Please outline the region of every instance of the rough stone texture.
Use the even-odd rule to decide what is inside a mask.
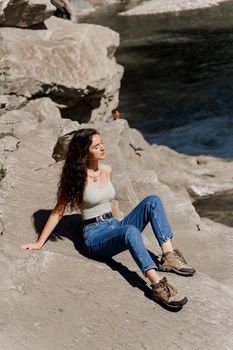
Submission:
[[[80,217],[78,213],[66,213],[50,239],[40,251],[21,252],[18,248],[22,243],[36,240],[35,230],[39,232],[55,203],[56,185],[63,162],[56,163],[52,157],[54,147],[58,138],[64,139],[64,126],[68,132],[91,124],[80,125],[69,120],[63,121],[55,104],[48,97],[30,102],[25,108],[2,115],[4,125],[8,117],[20,142],[15,152],[4,152],[7,175],[1,187],[1,232],[0,239],[1,297],[0,302],[1,312],[0,321],[1,339],[5,350],[32,350],[51,349],[119,349],[154,349],[160,344],[160,349],[231,349],[233,345],[232,331],[233,319],[231,310],[233,306],[232,245],[232,228],[205,219],[201,221],[194,208],[189,194],[182,184],[182,179],[176,184],[176,180],[167,164],[174,164],[188,185],[186,174],[182,174],[185,165],[190,178],[201,179],[203,173],[216,170],[221,160],[205,157],[201,158],[187,157],[157,146],[149,146],[138,131],[130,129],[124,120],[103,124],[95,123],[94,127],[101,130],[108,152],[106,162],[113,167],[113,179],[121,211],[126,214],[146,194],[157,194],[162,198],[169,220],[175,233],[174,246],[179,247],[199,271],[193,278],[185,278],[171,274],[166,274],[170,282],[188,296],[189,302],[179,313],[171,313],[152,301],[149,296],[149,287],[129,253],[125,252],[104,263],[88,259],[80,253]],[[147,248],[159,256],[160,251],[149,226],[143,235]],[[28,128],[23,130],[22,125],[26,119]],[[218,174],[214,181],[220,186]],[[228,161],[228,172],[233,165]]]
[[[104,6],[113,4],[122,1],[120,0],[81,0],[77,1],[75,0],[71,0],[71,2],[74,8],[76,9],[78,17],[79,16],[86,15],[92,12],[96,11],[97,8],[101,6]]]
[[[143,3],[135,7],[121,13],[119,14],[124,16],[137,15],[146,15],[162,13],[171,12],[175,12],[179,11],[190,10],[215,6],[222,2],[226,1],[230,1],[228,0],[191,0],[193,1],[187,0],[169,0],[165,1],[157,0],[152,0],[144,2]]]
[[[193,203],[196,209],[201,216],[205,216],[214,221],[217,222],[233,227],[233,212],[232,208],[233,200],[233,191],[228,191],[218,194],[217,192],[217,194],[201,198]]]
[[[0,3],[0,24],[4,26],[23,27],[23,28],[31,26],[42,22],[47,19],[53,14],[56,9],[49,0],[2,0]]]
[[[89,0],[87,1],[93,5],[98,6],[102,5],[111,4],[122,1],[123,0]]]
[[[0,98],[1,109],[0,128],[2,135],[0,142],[0,161],[7,173],[1,182],[0,191],[0,323],[1,343],[5,350],[78,350],[98,350],[160,349],[165,350],[190,349],[233,349],[232,329],[233,325],[233,273],[232,228],[198,216],[192,203],[196,198],[233,189],[233,163],[210,157],[191,157],[179,154],[162,146],[150,146],[138,131],[129,127],[126,121],[120,120],[110,123],[103,123],[99,121],[116,103],[122,70],[116,63],[113,55],[118,43],[118,37],[116,33],[98,26],[84,25],[75,25],[69,22],[51,18],[46,22],[47,30],[34,31],[6,28],[2,28],[1,61],[1,87],[5,95]],[[120,210],[126,215],[145,195],[156,194],[161,197],[175,236],[173,242],[197,269],[198,273],[193,278],[185,278],[172,274],[166,274],[170,282],[187,295],[189,302],[180,312],[172,313],[152,301],[148,285],[129,253],[125,252],[104,263],[89,259],[83,256],[80,250],[80,237],[81,223],[79,213],[66,213],[48,241],[40,251],[19,251],[19,245],[35,241],[56,202],[57,183],[63,162],[56,163],[55,159],[62,160],[72,131],[91,125],[100,130],[108,151],[106,162],[113,167],[113,178]],[[143,236],[146,246],[159,257],[161,253],[148,224]],[[91,116],[92,124],[82,124],[60,116],[70,116],[70,111]],[[37,98],[38,94],[50,96],[54,101],[47,97]],[[83,106],[88,105],[89,113]],[[34,99],[28,102],[25,97]]]
[[[0,131],[6,133],[11,133],[22,141],[28,139],[34,149],[38,147],[38,151],[42,153],[42,148],[45,147],[44,152],[52,152],[58,138],[65,133],[71,132],[79,127],[79,123],[74,121],[62,119],[59,110],[49,98],[44,98],[30,101],[26,107],[5,113],[0,120]],[[35,142],[39,136],[42,142],[38,143]],[[33,139],[33,135],[35,130],[35,139]],[[37,131],[41,128],[41,132]],[[3,140],[5,140],[5,136]]]
[[[16,150],[18,145],[18,140],[14,137],[10,135],[7,135],[1,139],[0,140],[0,150],[4,152],[5,151],[12,152]]]
[[[218,158],[207,156],[188,156],[174,151],[165,146],[149,145],[136,129],[130,129],[130,140],[131,150],[129,158],[128,168],[148,169],[156,171],[159,181],[167,185],[175,191],[185,188],[191,196],[194,199],[213,194],[231,190],[233,185],[232,172],[232,161],[225,160]]]
[[[154,349],[160,344],[161,349],[231,349],[233,345],[231,331],[233,324],[231,313],[232,303],[232,291],[201,273],[184,285],[183,281],[173,276],[172,281],[187,294],[191,295],[188,306],[178,313],[171,313],[162,309],[143,294],[147,291],[143,280],[132,271],[127,271],[129,277],[120,276],[126,272],[120,263],[119,271],[113,270],[105,264],[96,263],[77,256],[69,257],[59,254],[45,251],[38,254],[33,253],[15,261],[14,265],[9,268],[16,287],[7,290],[8,298],[4,292],[1,297],[2,301],[9,300],[9,295],[14,304],[8,302],[1,308],[1,316],[4,316],[4,321],[1,325],[2,334],[1,338],[4,342],[6,350],[30,350],[33,343],[34,350],[49,349],[91,349]],[[26,286],[19,278],[26,278],[29,282]],[[203,303],[203,295],[208,295],[208,303]],[[23,301],[23,318],[18,317],[22,312],[22,299]],[[87,283],[86,269],[91,282]],[[20,275],[15,280],[16,273]],[[49,276],[56,276],[53,280]],[[10,320],[11,331],[8,326]],[[38,299],[38,290],[41,291]],[[105,281],[104,285],[99,280]]]
[[[120,82],[124,69],[116,63],[114,54],[119,44],[119,35],[108,28],[87,24],[77,24],[57,18],[52,17],[44,23],[48,29],[34,31],[25,29],[7,28],[2,28],[0,32],[1,41],[0,46],[0,66],[4,73],[2,93],[7,94],[14,94],[24,96],[29,99],[35,96],[49,96],[58,103],[63,116],[80,121],[89,121],[107,118],[111,114],[111,110],[117,106]]]
[[[8,111],[17,109],[21,108],[28,103],[26,98],[22,96],[8,95],[0,95],[0,116]]]
[[[10,136],[6,136],[1,139],[2,161],[7,171],[7,177],[3,179],[1,190],[3,197],[10,191],[21,171],[17,168],[19,161],[26,172],[33,157],[36,159],[41,157],[46,160],[46,167],[47,165],[55,162],[51,157],[58,138],[63,135],[64,131],[71,132],[79,127],[79,123],[74,121],[62,119],[59,110],[49,98],[43,98],[29,102],[27,106],[19,110],[8,112],[1,116],[0,123],[0,130],[6,134],[11,133],[14,137]],[[9,151],[9,138],[11,141],[11,151],[13,151],[14,145],[19,152],[13,152],[10,156]],[[21,154],[21,150],[22,146],[24,150],[22,160],[16,157],[15,154]],[[29,153],[33,149],[33,155]]]

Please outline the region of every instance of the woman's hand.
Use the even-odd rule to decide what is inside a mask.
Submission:
[[[20,247],[20,250],[24,250],[22,251],[29,250],[40,250],[42,247],[42,245],[38,242],[34,243],[31,243],[25,244]]]
[[[38,239],[36,243],[31,243],[25,244],[20,247],[20,250],[40,250],[44,244],[47,240],[49,236],[58,223],[62,217],[66,207],[66,205],[57,203],[56,207],[54,209],[51,213],[45,225],[43,230]]]

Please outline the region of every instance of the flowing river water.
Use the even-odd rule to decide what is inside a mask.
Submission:
[[[193,155],[205,154],[221,157],[227,159],[233,159],[233,1],[229,1],[216,7],[178,13],[130,17],[123,17],[116,15],[128,5],[119,4],[111,6],[103,7],[97,12],[82,19],[82,22],[94,23],[106,26],[120,33],[121,43],[117,53],[117,61],[124,66],[125,70],[120,93],[120,101],[119,108],[123,117],[129,121],[130,126],[138,128],[150,143],[164,144],[180,152]],[[200,215],[233,227],[233,192],[199,200],[194,205]]]
[[[123,117],[127,119],[130,125],[139,129],[150,143],[164,144],[180,152],[193,155],[204,154],[217,156],[228,159],[233,159],[233,10],[233,1],[229,1],[216,7],[185,12],[145,16],[123,17],[116,15],[128,5],[120,4],[104,7],[95,13],[83,18],[81,21],[107,26],[120,33],[121,43],[117,53],[117,61],[125,67],[120,94],[120,101],[119,108]]]

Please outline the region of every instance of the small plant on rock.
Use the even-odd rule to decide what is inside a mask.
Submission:
[[[30,101],[26,100],[22,102],[17,108],[18,109],[20,109],[26,107],[29,102]]]
[[[4,67],[0,67],[0,89],[7,89],[8,87],[8,85],[6,81],[6,78],[9,73],[8,74],[9,69],[10,68],[6,66]]]
[[[13,132],[9,132],[5,133],[4,132],[0,132],[0,139],[5,138],[3,137],[10,136],[15,137],[14,133]]]

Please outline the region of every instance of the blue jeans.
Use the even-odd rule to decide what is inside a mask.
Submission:
[[[149,195],[142,200],[124,219],[120,221],[115,218],[106,219],[106,220],[89,224],[83,227],[83,242],[85,251],[90,257],[97,258],[102,258],[111,257],[126,250],[129,250],[133,258],[143,273],[152,268],[157,269],[157,267],[150,255],[143,242],[141,234],[148,222],[150,222],[153,232],[160,246],[173,236],[170,226],[167,220],[165,212],[159,196]]]

